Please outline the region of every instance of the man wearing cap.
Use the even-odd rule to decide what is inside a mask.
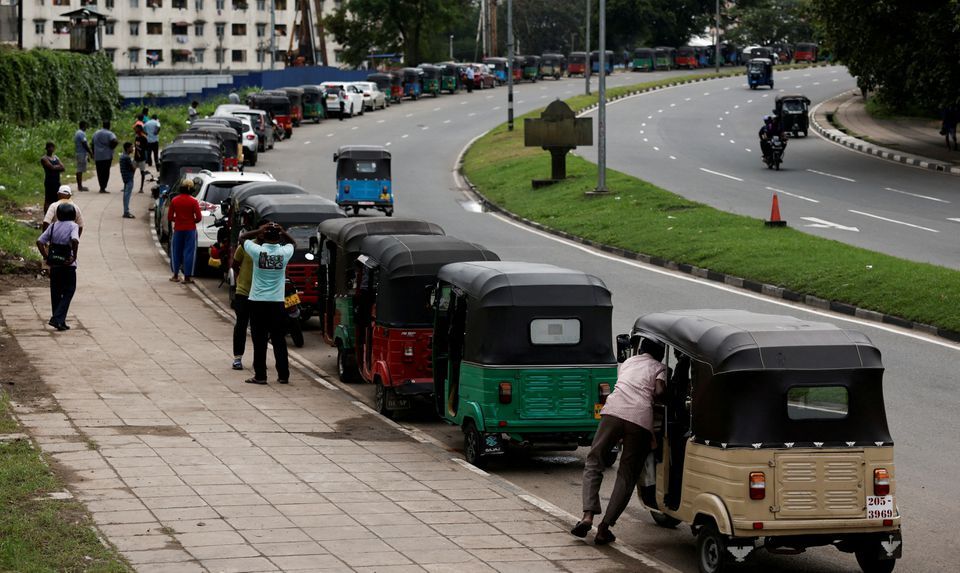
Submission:
[[[80,209],[76,204],[72,202],[72,189],[67,185],[61,185],[58,190],[57,197],[58,200],[51,204],[46,212],[42,222],[42,230],[46,230],[48,226],[57,221],[57,210],[58,206],[64,203],[69,203],[74,206],[75,216],[74,221],[79,228],[79,235],[82,235],[83,229],[83,217]]]

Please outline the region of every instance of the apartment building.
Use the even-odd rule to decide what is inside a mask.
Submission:
[[[70,44],[69,20],[61,15],[85,6],[107,16],[103,29],[103,49],[119,72],[139,72],[186,73],[204,71],[231,72],[271,69],[271,14],[275,35],[276,59],[275,70],[283,67],[297,12],[297,0],[23,0],[23,48],[42,47],[67,50]],[[329,66],[338,66],[339,48],[328,35],[326,45]],[[321,6],[325,16],[341,5],[339,1],[305,0]]]

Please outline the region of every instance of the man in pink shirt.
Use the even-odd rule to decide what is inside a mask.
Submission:
[[[599,492],[603,477],[603,455],[622,440],[619,469],[606,512],[596,534],[595,543],[601,545],[612,542],[616,537],[610,530],[627,506],[638,481],[646,457],[650,450],[653,437],[653,398],[664,391],[667,377],[666,368],[662,362],[665,350],[663,344],[651,339],[645,338],[639,341],[638,354],[628,358],[620,365],[616,385],[601,411],[601,419],[585,464],[582,482],[583,517],[570,533],[578,537],[585,537],[592,528],[594,515],[601,513]]]

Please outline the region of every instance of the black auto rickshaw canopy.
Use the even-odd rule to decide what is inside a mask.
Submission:
[[[539,66],[541,59],[541,57],[537,55],[529,55],[524,57],[524,66]]]
[[[318,228],[318,234],[326,239],[331,241],[346,253],[355,253],[359,252],[360,241],[365,237],[375,235],[445,235],[444,230],[438,225],[425,221],[414,219],[406,219],[390,217],[364,217],[356,218],[329,220],[322,223]]]
[[[648,58],[652,60],[655,56],[654,50],[650,48],[644,47],[634,49],[634,58]]]
[[[767,75],[772,73],[773,64],[771,59],[763,58],[752,58],[747,63],[747,68],[749,73],[754,73]]]
[[[457,65],[453,63],[445,63],[440,66],[441,70],[442,77],[458,77],[459,73],[459,69]]]
[[[413,81],[419,81],[423,73],[420,68],[416,68],[408,67],[401,70],[402,77],[404,82]]]
[[[378,281],[376,303],[378,324],[402,326],[429,325],[433,323],[433,313],[430,301],[430,288],[436,281],[438,271],[447,264],[463,261],[499,261],[499,256],[481,246],[445,235],[377,235],[364,237],[360,242],[360,254],[357,262],[378,273]]]
[[[208,143],[176,142],[164,147],[160,154],[160,170],[158,178],[158,185],[173,186],[179,179],[202,170],[221,171],[223,155],[219,147]]]
[[[438,275],[441,287],[448,285],[466,299],[466,327],[463,360],[485,365],[610,365],[616,363],[612,341],[612,308],[611,293],[600,278],[581,272],[545,264],[518,262],[465,262],[445,266]],[[575,322],[579,330],[579,341],[569,344],[551,344],[535,343],[530,332],[535,320],[560,319]]]
[[[483,59],[483,63],[490,66],[494,69],[501,70],[506,70],[508,61],[507,58],[499,57],[489,57]]]
[[[885,415],[882,387],[883,366],[879,349],[861,332],[840,329],[832,324],[809,321],[787,316],[759,314],[745,311],[712,309],[659,312],[642,316],[635,322],[632,334],[655,339],[674,347],[675,357],[684,356],[690,359],[692,434],[695,442],[727,448],[869,446],[892,444]]]
[[[305,256],[315,238],[317,226],[324,221],[331,219],[345,218],[346,214],[332,201],[318,195],[304,193],[296,194],[281,193],[277,194],[260,194],[247,195],[237,202],[240,216],[246,219],[244,227],[255,228],[268,221],[282,225],[297,243],[294,262],[303,262]]]
[[[550,53],[546,53],[541,56],[541,63],[544,65],[550,65],[554,66],[561,65],[565,62],[566,58],[561,54]]]
[[[363,145],[352,145],[350,146],[341,146],[334,155],[334,160],[337,164],[337,179],[391,179],[391,155],[383,146]],[[375,169],[358,169],[358,164],[373,165]]]
[[[292,105],[299,105],[302,101],[304,93],[304,89],[301,87],[284,87],[279,90],[286,93],[290,100]]]
[[[568,58],[568,62],[573,63],[585,63],[587,58],[586,52],[578,51],[574,51],[569,54]]]
[[[296,89],[302,90],[302,102],[306,104],[315,104],[320,102],[324,96],[323,90],[318,85],[303,85]]]
[[[795,94],[788,94],[775,97],[775,110],[778,114],[784,111],[791,113],[806,113],[811,101],[807,96]]]
[[[201,125],[207,125],[216,124],[225,125],[235,130],[239,138],[242,137],[243,131],[243,123],[239,118],[232,116],[224,115],[222,116],[214,116],[195,120],[191,123],[191,127]]]
[[[220,134],[216,132],[211,132],[196,130],[183,132],[179,134],[174,138],[173,143],[187,143],[209,145],[217,148],[222,154],[223,150],[223,140]]]
[[[441,76],[441,68],[431,64],[422,64],[418,67],[422,72],[423,77],[427,79],[439,79]]]
[[[189,132],[207,133],[219,135],[223,143],[223,147],[224,157],[231,158],[237,158],[239,153],[240,138],[234,129],[226,125],[211,123],[206,124],[192,125],[188,131]]]
[[[289,116],[291,113],[291,103],[289,97],[286,93],[266,92],[260,92],[258,93],[252,93],[247,96],[247,104],[254,109],[259,109],[278,116]]]
[[[372,73],[367,76],[367,80],[375,83],[381,91],[389,95],[393,77],[393,74],[387,73]]]

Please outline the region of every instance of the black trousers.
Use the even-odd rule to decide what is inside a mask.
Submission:
[[[266,360],[267,344],[268,340],[273,344],[276,367],[279,380],[289,380],[289,369],[286,342],[286,312],[283,302],[275,302],[253,301],[247,300],[251,325],[254,350],[253,362],[255,378],[259,380],[266,380],[267,376]]]
[[[236,294],[232,306],[236,315],[236,320],[233,332],[233,353],[235,357],[243,356],[245,348],[247,331],[250,323],[250,317],[247,296],[245,295]]]
[[[95,163],[98,182],[100,190],[103,191],[107,189],[110,176],[110,171],[112,163],[112,159],[107,159],[105,160],[96,160]]]
[[[159,157],[159,142],[148,142],[147,152],[146,157],[146,163],[151,166],[156,165],[158,169],[160,164]]]
[[[51,322],[56,325],[64,324],[71,302],[76,290],[76,268],[72,266],[52,266],[50,269],[50,287],[52,314]]]

